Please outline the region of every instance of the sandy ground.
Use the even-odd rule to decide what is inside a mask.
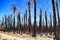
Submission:
[[[53,40],[52,36],[49,35],[47,36],[43,35],[44,36],[37,35],[37,37],[34,37],[36,38],[29,36],[31,35],[25,34],[22,35],[18,34],[14,34],[5,32],[4,34],[4,32],[0,32],[0,40]],[[50,36],[51,37],[47,37],[49,36]]]

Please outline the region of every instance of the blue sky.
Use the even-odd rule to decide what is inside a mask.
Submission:
[[[26,10],[27,10],[27,4],[29,0],[0,0],[0,21],[2,19],[2,17],[4,17],[5,14],[8,16],[9,14],[12,14],[13,12],[11,6],[10,5],[15,3],[18,8],[20,8],[20,13],[21,13],[21,19],[25,13]],[[51,0],[37,0],[37,23],[39,22],[39,14],[40,14],[40,8],[42,8],[42,15],[43,15],[43,18],[45,13],[44,14],[45,10],[47,10],[48,20],[51,20],[49,19],[50,13],[52,13],[52,5],[51,5]],[[33,3],[31,4],[31,19],[32,19],[32,24],[34,19],[33,20],[34,16],[33,15],[34,15],[34,6]],[[58,4],[60,4],[60,0],[58,0]],[[60,7],[60,5],[58,7]],[[60,8],[59,8],[60,9]],[[60,11],[60,10],[59,11]]]

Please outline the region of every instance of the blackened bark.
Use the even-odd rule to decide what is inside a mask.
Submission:
[[[48,32],[47,20],[47,12],[45,10],[45,16],[46,26],[45,31]]]
[[[34,0],[34,21],[33,32],[32,36],[35,37],[36,37],[36,0]]]
[[[54,31],[55,39],[57,37],[56,34],[56,15],[55,4],[54,0],[52,0],[52,4],[53,12],[53,21]]]
[[[31,32],[31,19],[30,8],[30,4],[31,2],[29,0],[28,5],[29,12],[28,23],[28,28],[30,34]]]
[[[51,18],[52,15],[50,13],[50,34],[52,34],[52,16]]]
[[[42,31],[42,9],[40,7],[40,17],[39,26],[39,30],[41,34]]]
[[[27,24],[27,9],[26,11],[26,15],[25,13],[26,21],[26,33],[28,29]]]
[[[20,11],[18,11],[17,21],[18,23],[17,24],[18,32],[20,35],[21,29],[21,22],[20,15]]]

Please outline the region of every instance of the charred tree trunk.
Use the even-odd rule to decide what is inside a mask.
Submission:
[[[52,34],[52,16],[51,18],[52,15],[50,13],[50,34]]]
[[[10,16],[8,16],[8,31],[10,31]]]
[[[25,32],[25,13],[24,15],[24,34]]]
[[[56,0],[56,7],[58,19],[59,22],[59,13],[58,4],[58,0]]]
[[[26,21],[26,33],[28,29],[27,24],[27,9],[26,11],[26,15],[25,13]]]
[[[43,29],[42,27],[43,31],[42,31],[44,34],[44,17],[43,20]]]
[[[28,30],[30,34],[31,32],[31,19],[30,8],[30,0],[28,3],[29,14],[28,21]]]
[[[56,7],[58,19],[58,24],[57,29],[59,35],[59,28],[60,30],[59,23],[59,13],[58,4],[58,0],[56,0]]]
[[[42,9],[40,7],[40,17],[39,26],[39,30],[41,34],[42,31]]]
[[[60,23],[59,20],[59,13],[58,4],[58,0],[56,0],[56,8],[58,20],[58,24],[56,30],[57,30],[58,40],[59,40],[59,28],[60,30],[59,23]]]
[[[13,23],[13,32],[15,35],[15,16],[14,14]]]
[[[10,17],[10,31],[12,31],[12,15],[8,16]]]
[[[33,32],[32,37],[36,37],[36,0],[34,0],[34,21]]]
[[[3,16],[2,21],[1,28],[5,27],[4,26],[4,18]],[[4,29],[1,30],[4,31]]]
[[[54,32],[55,38],[57,39],[56,27],[56,15],[55,4],[54,0],[52,0],[52,4],[53,12],[53,20]]]
[[[24,24],[23,20],[23,16],[22,18],[22,31],[21,29],[22,33],[24,31],[24,27],[23,22]]]
[[[21,30],[21,22],[20,15],[20,11],[18,11],[17,22],[18,33],[20,34]]]
[[[7,31],[7,18],[5,14],[5,28]]]
[[[46,30],[48,30],[47,21],[47,12],[45,10],[45,16],[46,26],[45,30],[47,34],[48,31]]]
[[[13,11],[14,15],[13,22],[13,32],[15,35],[15,15],[16,7],[17,6],[13,5]]]

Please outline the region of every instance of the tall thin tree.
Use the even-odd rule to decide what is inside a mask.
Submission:
[[[5,27],[7,30],[7,16],[5,14]]]
[[[52,0],[52,4],[53,12],[53,21],[54,31],[55,39],[57,37],[56,34],[56,15],[55,4],[54,0]]]
[[[16,6],[15,4],[10,5],[13,7],[14,18],[13,19],[13,32],[15,35],[15,18]]]
[[[17,22],[18,33],[20,34],[21,30],[21,22],[20,15],[20,11],[18,10]]]
[[[25,13],[26,21],[26,33],[28,29],[27,24],[27,9],[26,11],[26,15]]]
[[[56,0],[56,8],[58,19],[58,23],[57,30],[59,34],[59,13],[58,4],[58,0]]]
[[[45,10],[45,16],[46,26],[45,31],[48,32],[47,29],[48,31],[47,20],[47,12]]]
[[[52,34],[52,16],[50,12],[50,34]]]
[[[28,22],[28,28],[30,34],[31,31],[31,18],[30,7],[31,1],[29,1],[28,4],[28,9],[29,13]]]
[[[40,7],[40,17],[39,26],[40,34],[42,31],[42,9]]]
[[[23,26],[24,30],[24,34],[25,32],[25,13],[24,16],[24,28]]]
[[[34,21],[33,32],[32,36],[35,37],[36,37],[36,0],[34,0]]]

